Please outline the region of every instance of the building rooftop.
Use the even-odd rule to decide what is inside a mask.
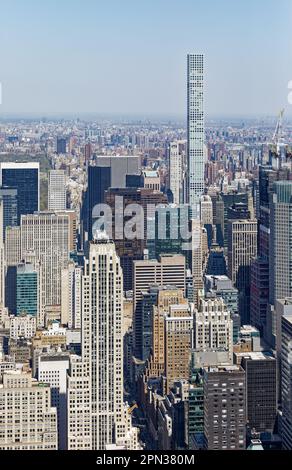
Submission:
[[[237,356],[240,357],[249,359],[254,360],[275,360],[275,358],[268,352],[243,352],[241,353],[236,353]]]

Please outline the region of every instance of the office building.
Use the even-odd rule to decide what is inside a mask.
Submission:
[[[204,369],[204,432],[205,448],[208,450],[245,450],[246,446],[246,412],[245,371],[239,366],[233,366],[227,366],[209,367]]]
[[[189,216],[187,206],[171,204],[167,205],[160,203],[156,208],[153,221],[153,236],[152,233],[152,221],[148,220],[147,235],[147,247],[149,254],[149,259],[158,259],[160,255],[183,254],[186,256],[186,261],[189,262],[191,250],[191,233],[189,233]]]
[[[10,338],[17,340],[20,338],[24,338],[29,339],[35,337],[37,326],[36,317],[37,316],[33,315],[22,314],[18,316],[10,316]]]
[[[125,291],[133,290],[133,261],[143,259],[144,249],[145,251],[148,236],[149,222],[155,214],[155,206],[167,203],[166,197],[163,193],[151,189],[139,188],[112,188],[105,192],[105,202],[110,207],[111,211],[109,223],[111,223],[111,236],[115,243],[117,253],[120,258],[123,272],[124,287]],[[135,224],[133,227],[134,232],[130,229],[126,230],[130,218],[135,216]],[[127,206],[133,205],[131,211]],[[106,232],[109,229],[105,227]]]
[[[270,234],[271,212],[271,206],[273,202],[274,183],[278,181],[286,181],[290,179],[290,173],[289,169],[284,167],[275,171],[270,165],[260,165],[259,170],[259,238],[258,236],[259,244],[259,255],[268,261],[269,257]]]
[[[191,231],[192,235],[191,246],[191,266],[193,281],[193,303],[198,306],[200,296],[202,292],[203,286],[203,230],[201,222],[197,219],[198,220],[191,220]]]
[[[250,321],[252,325],[256,326],[262,333],[266,327],[267,323],[267,311],[269,300],[269,264],[267,259],[263,257],[259,256],[252,262],[251,267],[251,303],[250,307],[251,315]]]
[[[17,266],[16,273],[16,315],[27,314],[32,315],[36,317],[38,313],[39,303],[39,293],[38,272],[36,271],[31,263],[22,263]]]
[[[203,371],[200,367],[200,369],[191,368],[191,375],[189,385],[189,393],[187,413],[188,439],[188,448],[191,450],[196,450],[198,447],[203,448],[204,446],[204,396],[203,375]]]
[[[167,393],[169,393],[175,384],[176,381],[189,379],[190,371],[191,350],[193,325],[193,313],[189,307],[188,303],[173,305],[169,305],[169,311],[164,320],[165,353],[165,366],[166,388]]]
[[[67,429],[68,437],[67,446],[68,450],[92,450],[92,421],[91,392],[90,369],[90,365],[89,360],[85,361],[79,356],[71,354],[70,357],[70,363],[67,378]]]
[[[123,400],[123,333],[122,328],[123,306],[123,287],[122,272],[119,259],[116,252],[114,243],[110,241],[104,233],[98,232],[90,245],[89,258],[85,260],[85,271],[82,281],[82,352],[83,362],[90,364],[90,383],[92,446],[92,450],[102,450],[108,446],[123,443],[124,447],[133,450],[138,448],[138,436],[137,429],[128,426],[128,413]]]
[[[3,202],[4,201],[0,200],[0,309],[6,308],[5,307],[5,252],[4,237],[2,236],[3,232]]]
[[[60,137],[58,137],[57,140],[57,149],[56,147],[57,154],[66,154],[67,150],[67,143],[66,138]]]
[[[176,141],[170,143],[169,156],[169,188],[172,194],[172,202],[178,205],[184,203],[184,174],[185,170],[186,150],[186,141]]]
[[[227,217],[228,221],[233,220],[250,220],[251,218],[251,212],[247,203],[238,202],[233,204],[229,207],[227,209]]]
[[[200,199],[200,218],[202,225],[213,225],[213,205],[211,197],[208,195],[202,195]]]
[[[17,189],[13,188],[8,188],[2,187],[0,190],[0,198],[3,202],[3,239],[5,242],[6,227],[12,227],[18,225],[18,204]]]
[[[22,257],[28,253],[33,252],[41,266],[40,277],[41,295],[40,302],[41,306],[38,319],[38,324],[43,326],[46,320],[45,315],[45,307],[58,307],[59,310],[58,319],[61,315],[61,273],[63,268],[66,267],[69,260],[69,216],[51,212],[40,212],[32,215],[23,216],[21,222]]]
[[[16,314],[16,280],[17,266],[21,261],[21,232],[20,227],[17,226],[13,227],[6,227],[6,235],[5,244],[1,251],[3,253],[4,248],[4,256],[3,263],[5,263],[5,271],[2,271],[2,282],[5,282],[5,301],[5,305],[8,309],[10,314]],[[2,264],[3,270],[4,268],[4,264]]]
[[[198,309],[194,311],[194,349],[202,351],[208,349],[222,351],[227,351],[230,363],[232,362],[233,346],[233,324],[230,313],[222,298],[217,298],[202,300],[201,298]]]
[[[160,176],[158,170],[145,169],[143,170],[142,171],[142,183],[144,188],[147,189],[151,189],[154,191],[160,191],[161,189]]]
[[[66,268],[62,269],[61,276],[61,323],[68,326],[71,329],[81,329],[81,286],[82,268],[76,265],[71,261]]]
[[[87,190],[85,196],[82,211],[82,216],[83,228],[87,235],[88,240],[92,240],[92,228],[94,223],[93,210],[96,205],[105,203],[105,192],[110,188],[125,188],[127,185],[127,175],[141,175],[141,166],[140,157],[134,156],[118,156],[114,157],[102,156],[98,156],[95,160],[95,166],[88,166]]]
[[[240,327],[238,337],[236,343],[233,347],[234,355],[234,360],[236,360],[237,353],[246,352],[244,353],[253,352],[259,352],[262,350],[261,343],[260,333],[258,329],[253,326],[249,325],[245,325]],[[239,360],[238,364],[241,365],[241,360],[239,355]]]
[[[281,339],[282,337],[281,364],[281,387],[282,411],[281,434],[283,445],[283,449],[288,450],[292,450],[292,359],[292,311],[289,314],[282,316],[281,321],[282,326],[281,328],[282,332]]]
[[[85,162],[89,162],[91,160],[92,154],[92,146],[90,142],[89,142],[85,145],[84,150],[84,156]]]
[[[32,359],[32,341],[29,339],[23,338],[19,338],[16,340],[9,338],[8,347],[8,355],[14,358],[15,363],[25,364],[28,369]]]
[[[58,437],[58,450],[67,450],[67,372],[69,368],[69,353],[64,353],[51,351],[46,353],[41,353],[38,358],[37,380],[40,382],[48,384],[51,388],[51,406],[57,409]]]
[[[58,446],[57,439],[57,415],[56,408],[51,406],[51,390],[48,384],[40,383],[31,377],[30,373],[23,373],[19,371],[5,371],[2,376],[2,382],[0,385],[0,407],[1,411],[0,426],[1,431],[0,438],[0,450],[57,450]]]
[[[158,291],[157,304],[153,309],[152,320],[152,347],[151,370],[151,374],[157,377],[166,372],[166,356],[167,349],[165,341],[166,341],[165,316],[169,315],[171,305],[180,305],[183,309],[183,317],[189,316],[188,304],[181,289],[170,286],[166,286]],[[171,325],[169,325],[169,340],[171,341]],[[172,360],[169,356],[169,368]]]
[[[236,220],[234,221],[230,221],[228,227],[228,276],[232,281],[239,292],[239,310],[242,324],[250,324],[250,288],[251,278],[250,274],[252,261],[257,255],[257,220]]]
[[[224,251],[223,247],[221,247],[216,243],[212,243],[211,248],[210,246],[209,254],[206,266],[206,274],[209,275],[215,275],[213,276],[222,275],[226,275],[227,273],[227,269],[226,260],[224,255]]]
[[[275,304],[276,299],[282,299],[286,297],[291,297],[292,293],[292,267],[290,262],[291,252],[292,216],[292,181],[280,181],[274,183],[273,189],[272,200],[270,206],[270,229],[269,264],[269,278],[270,284],[269,293],[271,306]]]
[[[228,210],[232,205],[240,203],[248,204],[248,192],[231,192],[226,194],[222,193],[219,195],[213,203],[214,216],[217,233],[217,241],[220,246],[224,246],[224,247],[227,252],[228,244],[228,226],[229,222],[228,215]]]
[[[276,359],[269,354],[258,352],[252,352],[248,353],[240,353],[235,355],[242,358],[241,365],[245,371],[246,377],[246,398],[247,424],[249,429],[259,433],[264,432],[268,432],[273,433],[275,429],[277,413],[277,366]]]
[[[268,165],[260,165],[259,170],[259,212],[258,235],[258,258],[252,263],[251,272],[251,323],[260,329],[265,338],[268,342],[272,341],[271,335],[273,334],[270,330],[270,326],[272,312],[269,306],[270,292],[269,294],[270,282],[269,260],[270,252],[270,244],[273,244],[271,237],[271,210],[273,203],[273,199],[274,183],[278,181],[286,181],[290,179],[290,173],[288,168],[281,168],[277,170]]]
[[[148,260],[134,261],[133,299],[134,315],[134,320],[133,324],[134,328],[134,340],[135,354],[138,358],[142,358],[142,337],[143,333],[142,326],[142,307],[141,303],[143,296],[143,292],[149,288],[152,285],[164,286],[169,285],[178,287],[184,294],[186,287],[186,261],[184,255],[174,255],[170,256],[164,255],[157,260]]]
[[[230,312],[233,323],[233,342],[236,343],[238,339],[241,322],[240,321],[238,299],[238,291],[233,285],[231,280],[227,276],[223,275],[214,276],[206,275],[205,278],[205,288],[206,298],[214,298],[218,297],[223,299],[228,311]]]
[[[69,249],[70,253],[74,253],[76,251],[78,234],[78,227],[77,214],[75,210],[71,209],[68,209],[64,210],[52,211],[59,215],[66,216],[68,216],[69,222]]]
[[[6,266],[17,266],[21,261],[21,230],[19,226],[13,227],[6,227],[5,248],[5,262]]]
[[[160,288],[157,286],[150,286],[148,290],[142,291],[141,308],[141,329],[142,333],[141,356],[141,360],[145,362],[148,358],[151,350],[153,338],[153,308],[157,303],[158,294]]]
[[[17,190],[17,209],[18,213],[17,220],[17,225],[20,225],[20,220],[22,215],[33,214],[34,212],[39,210],[40,188],[40,175],[39,177],[40,170],[38,162],[28,163],[0,163],[0,187],[13,188]]]
[[[64,170],[50,170],[48,178],[48,210],[54,211],[57,210],[66,210],[66,176]]]

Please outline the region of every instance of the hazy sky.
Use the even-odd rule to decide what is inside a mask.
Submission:
[[[283,105],[292,115],[292,106],[287,103],[288,81],[292,79],[292,0],[63,0],[0,0],[0,81],[2,85],[3,102],[0,106],[0,113],[38,112],[42,114],[56,112],[93,112],[102,113],[184,115],[186,102],[186,53],[204,52],[206,56],[206,109],[209,115],[231,115],[276,114]]]

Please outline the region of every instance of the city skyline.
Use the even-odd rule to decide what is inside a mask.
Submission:
[[[12,0],[1,10],[0,29],[0,142],[0,451],[69,450],[74,461],[81,451],[92,451],[93,464],[190,464],[201,458],[201,450],[274,451],[260,455],[261,462],[277,451],[292,450],[292,69],[290,65],[292,1],[282,0],[282,8],[273,0],[220,1],[175,0],[121,1],[66,0],[45,2]],[[212,453],[202,456],[204,464]],[[252,452],[244,455],[254,461]]]
[[[5,47],[0,48],[2,95],[1,115],[10,114],[80,114],[87,113],[127,115],[185,116],[186,98],[186,73],[185,58],[188,53],[204,53],[206,58],[206,115],[211,116],[238,116],[275,115],[283,107],[287,106],[286,115],[292,114],[292,109],[288,102],[288,82],[292,79],[291,54],[292,36],[289,32],[292,10],[288,0],[281,1],[281,9],[273,0],[265,1],[264,9],[262,0],[235,3],[228,0],[208,3],[208,8],[198,1],[183,0],[180,10],[189,13],[178,23],[176,4],[163,1],[155,2],[151,1],[137,9],[131,0],[122,3],[113,0],[105,5],[101,2],[64,1],[61,5],[54,1],[40,5],[33,0],[22,2],[15,0],[2,7],[1,14],[2,21],[0,37]],[[281,24],[278,35],[269,35],[267,31],[273,31]]]

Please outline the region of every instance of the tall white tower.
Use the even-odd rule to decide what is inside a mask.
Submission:
[[[199,218],[199,200],[204,191],[204,143],[205,139],[204,124],[204,54],[188,54],[187,59],[187,123],[188,145],[188,201],[191,207],[191,213],[193,218]]]
[[[138,429],[131,426],[130,416],[123,402],[123,331],[122,326],[123,292],[123,276],[119,258],[116,253],[115,244],[104,235],[99,233],[90,245],[89,256],[85,263],[85,270],[82,282],[82,346],[83,362],[89,363],[91,406],[92,450],[101,450],[118,445],[130,450],[138,449]]]
[[[49,172],[48,195],[48,210],[66,210],[66,178],[64,170],[52,170]]]

